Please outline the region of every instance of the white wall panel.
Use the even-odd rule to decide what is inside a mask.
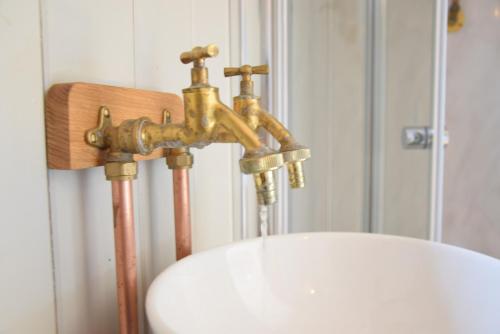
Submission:
[[[182,88],[188,85],[190,78],[189,73],[185,73],[184,65],[179,61],[179,53],[192,47],[190,40],[191,32],[191,1],[179,1],[146,0],[134,2],[135,67],[136,87],[146,89],[171,92],[180,94]],[[157,274],[175,261],[174,223],[171,172],[167,167],[165,161],[161,160],[140,162],[139,179],[140,187],[138,196],[140,201],[138,222],[142,231],[140,244],[140,260],[145,267],[142,273],[144,292]]]
[[[58,324],[59,333],[112,333],[117,331],[117,322],[112,214],[110,183],[105,180],[103,167],[80,171],[61,171],[51,170],[49,174],[52,226],[54,233],[54,253]],[[45,90],[55,83],[78,81],[112,84],[122,86],[134,86],[133,4],[131,0],[87,1],[44,0],[43,5],[43,27]]]
[[[18,334],[33,333],[53,333],[55,329],[55,315],[53,281],[50,245],[50,234],[46,167],[45,158],[42,78],[39,5],[38,1],[0,0],[0,44],[2,48],[0,58],[0,122],[3,126],[0,137],[3,143],[2,149],[4,157],[1,169],[0,194],[0,208],[2,212],[0,240],[0,333]]]
[[[136,1],[135,6],[135,25],[137,86],[158,90],[165,90],[182,95],[182,88],[190,86],[190,69],[192,65],[183,65],[179,59],[180,53],[196,45],[217,44],[221,49],[218,57],[207,60],[211,84],[220,88],[221,100],[230,105],[229,80],[223,77],[223,66],[229,66],[229,2],[225,0],[216,1]],[[212,145],[201,150],[193,149],[195,164],[191,171],[192,197],[193,244],[195,251],[232,241],[232,207],[231,165],[232,157],[230,145]],[[165,192],[159,199],[172,201]],[[171,188],[169,173],[165,189]],[[172,213],[164,212],[166,216],[172,217]],[[150,177],[160,179],[156,175]],[[155,225],[161,224],[159,220]]]
[[[218,144],[207,147],[202,150],[194,150],[196,162],[193,171],[193,186],[194,190],[192,194],[193,224],[193,243],[194,251],[205,249],[214,245],[231,242],[233,236],[232,227],[232,169],[231,165],[232,161],[231,146],[227,144]],[[206,64],[209,68],[209,80],[211,84],[219,88],[221,101],[227,105],[232,106],[232,100],[230,94],[230,81],[223,76],[223,66],[230,66],[229,25],[229,2],[225,0],[193,0],[192,28],[192,45],[204,45],[210,43],[216,43],[221,49],[218,57],[206,60]],[[189,78],[190,72],[186,67],[184,76]]]

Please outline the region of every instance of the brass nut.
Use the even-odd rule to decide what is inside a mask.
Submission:
[[[122,180],[120,181],[127,180],[132,180],[136,178],[137,174],[137,164],[134,160],[130,162],[107,162],[105,165],[105,169],[106,179],[111,181]]]
[[[166,162],[169,169],[188,169],[192,167],[193,163],[193,155],[188,152],[184,152],[186,153],[176,154],[177,155],[172,154],[168,154],[166,157]]]
[[[283,159],[285,163],[292,162],[297,162],[306,160],[311,157],[310,149],[308,148],[299,148],[297,149],[281,152],[283,155]]]
[[[281,153],[273,153],[268,155],[252,157],[244,158],[239,160],[241,172],[245,174],[255,174],[275,170],[283,165],[283,157]]]

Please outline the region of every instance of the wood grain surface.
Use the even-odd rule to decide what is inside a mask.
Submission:
[[[162,123],[163,110],[169,110],[174,123],[183,122],[183,107],[181,98],[174,94],[86,83],[67,83],[53,85],[47,93],[45,113],[47,156],[48,167],[54,169],[83,169],[103,165],[106,152],[87,144],[84,138],[86,130],[97,127],[99,107],[104,106],[109,108],[113,125],[117,126],[124,120],[142,117],[149,117],[153,122]],[[134,155],[135,160],[147,160],[159,158],[163,156],[162,150],[157,150],[148,156]]]

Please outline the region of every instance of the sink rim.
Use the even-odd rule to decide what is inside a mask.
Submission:
[[[500,259],[498,259],[483,253],[458,246],[441,242],[434,241],[405,236],[386,234],[363,232],[346,232],[340,231],[338,232],[306,232],[292,233],[277,235],[270,235],[266,237],[266,242],[278,239],[301,239],[308,238],[331,237],[348,237],[398,240],[404,242],[412,242],[418,244],[426,244],[451,251],[460,252],[464,254],[473,255],[478,255],[485,258],[489,258],[500,265]],[[208,253],[222,251],[240,245],[262,241],[262,237],[258,237],[235,241],[227,244],[218,246],[195,253],[175,262],[168,266],[157,275],[151,284],[150,287],[163,273],[175,270],[180,266],[187,262],[193,261],[202,256],[206,256]]]
[[[358,243],[362,240],[389,240],[394,244],[401,244],[411,248],[424,246],[429,250],[445,253],[454,257],[461,257],[465,260],[478,262],[482,262],[486,266],[494,266],[492,270],[496,270],[500,269],[500,260],[481,253],[455,246],[426,240],[407,237],[368,233],[346,232],[310,232],[308,233],[295,233],[284,235],[267,236],[266,243],[281,242],[285,243],[289,240],[300,241],[306,239],[310,242],[322,239],[328,242],[341,239],[350,239]],[[159,312],[157,308],[153,306],[158,298],[158,294],[152,298],[157,286],[161,290],[161,285],[164,284],[164,280],[170,280],[169,275],[176,272],[182,273],[185,265],[195,261],[197,267],[204,258],[212,259],[216,256],[223,254],[228,250],[249,244],[254,244],[263,242],[261,237],[234,242],[191,255],[169,266],[158,275],[149,287],[146,298],[146,312],[149,320],[151,313],[155,319],[155,314]]]

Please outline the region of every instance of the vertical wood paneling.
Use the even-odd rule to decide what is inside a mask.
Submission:
[[[4,159],[1,169],[0,194],[0,207],[2,211],[0,241],[0,333],[18,334],[33,333],[54,333],[56,328],[51,253],[47,182],[47,172],[45,161],[43,103],[39,5],[37,1],[6,0],[0,2],[0,44],[2,48],[0,59],[0,123],[4,125],[0,137],[3,143],[3,152],[8,159]]]
[[[81,171],[49,171],[52,219],[52,225],[54,233],[54,253],[59,333],[112,333],[117,331],[117,323],[112,213],[110,185],[105,179],[102,167]],[[133,35],[133,12],[132,1],[113,0],[109,1],[79,1],[45,0],[43,4],[43,26],[45,89],[58,82],[82,81],[134,86]]]

